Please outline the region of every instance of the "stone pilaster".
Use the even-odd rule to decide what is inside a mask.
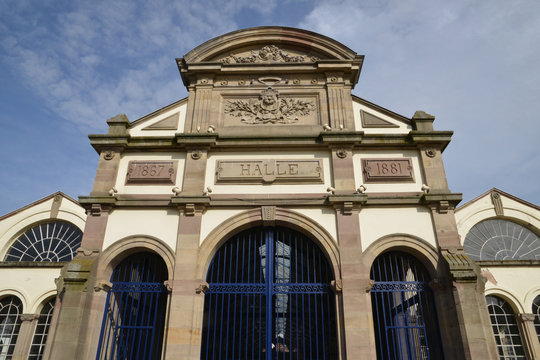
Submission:
[[[354,130],[354,116],[352,110],[352,99],[350,94],[351,88],[346,85],[347,78],[346,80],[343,73],[327,73],[326,76],[329,117],[331,127],[337,130],[343,129]]]
[[[18,335],[12,358],[10,359],[17,360],[23,360],[27,359],[35,330],[39,316],[38,314],[21,314],[20,316],[21,324]]]
[[[170,282],[172,289],[170,305],[170,314],[166,340],[167,346],[166,359],[199,359],[200,355],[204,293],[198,290],[204,280],[197,277],[197,269],[199,257],[199,242],[202,216],[202,212],[198,208],[196,212],[188,213],[181,209],[178,232],[176,255],[176,262],[172,281]]]
[[[536,331],[534,322],[535,318],[535,314],[517,314],[516,317],[520,330],[522,337],[523,344],[526,352],[529,359],[540,359],[540,342]]]
[[[484,282],[477,268],[464,254],[462,250],[458,249],[453,253],[447,251],[443,251],[443,255],[449,267],[453,282],[453,295],[462,343],[464,353],[461,358],[466,359],[498,359],[497,351],[490,320],[484,293]]]
[[[102,249],[109,213],[112,208],[99,204],[92,204],[89,210],[81,246],[77,251],[77,256],[67,265],[63,269],[57,284],[60,298],[58,312],[57,330],[55,331],[50,353],[51,359],[73,359],[93,350],[98,346],[94,338],[89,335],[96,332],[96,325],[102,317],[104,304],[103,295],[94,299],[94,293],[95,271],[94,266]]]

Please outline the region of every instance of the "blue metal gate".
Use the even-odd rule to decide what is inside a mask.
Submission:
[[[105,309],[96,359],[160,359],[161,355],[167,296],[167,291],[163,282],[168,278],[166,266],[160,257],[151,253],[137,253],[126,258],[115,268],[111,277],[112,287],[108,294]]]
[[[333,278],[332,271],[322,251],[310,240],[301,234],[285,228],[266,228],[249,229],[229,239],[216,253],[206,276],[209,287],[205,297],[201,359],[337,359],[335,295],[331,292],[330,283]]]
[[[377,357],[381,360],[443,359],[439,330],[432,293],[429,284],[429,277],[427,271],[419,261],[406,253],[396,252],[390,252],[377,257],[371,269],[371,277],[375,282],[371,290],[372,306],[377,346]]]

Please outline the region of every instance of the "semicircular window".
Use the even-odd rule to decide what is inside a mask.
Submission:
[[[473,260],[540,260],[540,238],[530,230],[516,223],[510,221],[499,219],[489,219],[481,222],[477,224],[470,230],[465,239],[464,244],[466,255]]]
[[[75,255],[76,250],[80,247],[82,238],[82,231],[72,224],[62,221],[55,221],[42,224],[33,227],[29,229],[20,236],[16,240],[9,249],[4,260],[7,261],[63,262],[72,260]]]

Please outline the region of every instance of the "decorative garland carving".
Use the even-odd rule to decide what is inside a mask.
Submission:
[[[250,56],[239,56],[231,55],[222,59],[221,62],[226,64],[243,63],[254,63],[277,62],[293,63],[296,62],[314,62],[320,59],[316,56],[292,55],[289,54],[275,45],[268,45],[259,50],[252,50]]]
[[[235,117],[240,117],[242,122],[246,124],[290,124],[298,121],[298,116],[302,116],[309,115],[315,108],[314,102],[291,99],[280,99],[278,91],[274,90],[271,86],[260,92],[258,99],[242,100],[229,100],[225,107],[225,112],[230,114]]]

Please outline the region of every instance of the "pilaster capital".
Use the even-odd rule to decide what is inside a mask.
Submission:
[[[532,313],[519,313],[521,314],[517,314],[516,317],[518,320],[519,321],[523,323],[528,322],[534,322],[536,317],[536,315]]]
[[[21,322],[30,321],[30,322],[39,319],[39,314],[20,314],[19,319],[20,317]]]
[[[96,292],[103,291],[107,292],[111,290],[112,288],[112,284],[110,281],[102,280],[98,280],[94,286],[94,291]]]
[[[206,209],[210,204],[210,196],[206,195],[190,195],[179,193],[180,194],[171,197],[171,203],[176,206],[181,213],[185,216],[200,216]]]
[[[345,194],[332,194],[328,196],[328,203],[333,206],[336,211],[340,211],[342,215],[348,216],[353,214],[353,212],[358,212],[363,204],[367,203],[367,195],[355,193],[351,194],[347,193]]]

